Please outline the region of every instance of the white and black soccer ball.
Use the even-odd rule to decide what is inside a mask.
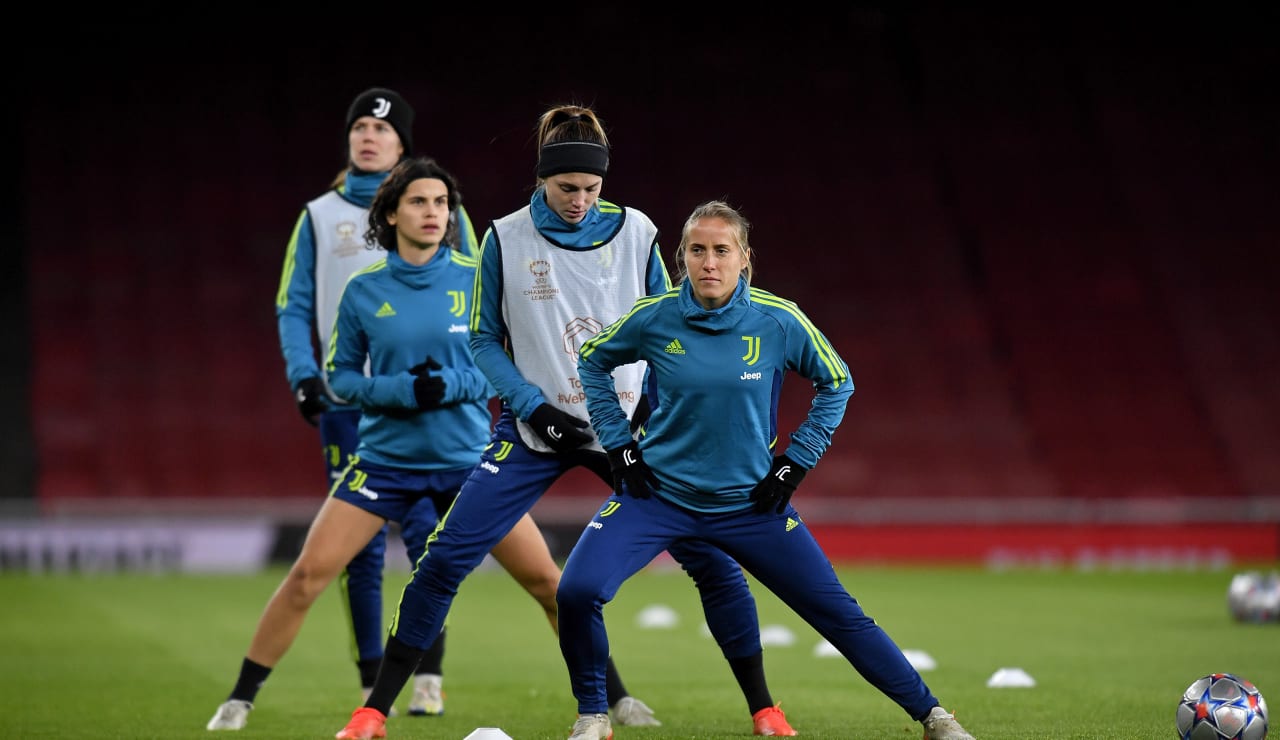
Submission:
[[[1228,590],[1227,601],[1229,612],[1237,621],[1248,622],[1280,622],[1280,573],[1273,572],[1268,574],[1252,571],[1237,574],[1233,577]]]
[[[1191,684],[1183,694],[1176,711],[1176,726],[1180,740],[1265,740],[1268,730],[1268,715],[1265,701],[1258,689],[1249,681],[1229,673],[1216,673],[1201,677]]]

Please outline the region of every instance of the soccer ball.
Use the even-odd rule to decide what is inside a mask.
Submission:
[[[1268,723],[1266,703],[1257,688],[1251,682],[1229,673],[1216,673],[1200,677],[1186,689],[1178,705],[1176,713],[1176,726],[1180,740],[1263,740],[1267,737]]]
[[[1237,621],[1248,622],[1273,622],[1280,621],[1280,573],[1243,572],[1234,576],[1228,590],[1227,601],[1229,612]]]

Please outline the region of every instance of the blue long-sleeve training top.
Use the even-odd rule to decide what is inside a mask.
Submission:
[[[792,370],[813,383],[814,397],[808,416],[791,435],[785,454],[807,470],[815,466],[830,444],[854,387],[846,364],[796,304],[761,289],[749,288],[743,278],[726,306],[708,311],[695,300],[689,281],[664,294],[639,299],[632,310],[583,345],[577,365],[592,422],[605,449],[622,447],[632,440],[629,424],[619,405],[610,373],[615,366],[647,360],[649,375],[647,389],[652,409],[640,446],[644,459],[661,483],[658,495],[692,510],[708,512],[736,511],[750,507],[750,491],[769,472],[777,438],[777,412],[784,373]]]
[[[472,360],[467,322],[476,266],[476,260],[444,246],[423,266],[412,266],[395,253],[350,277],[340,300],[326,367],[334,393],[361,407],[359,456],[363,459],[389,466],[422,470],[456,469],[474,466],[488,440],[491,416],[487,403],[494,391]],[[441,408],[418,412],[410,369],[430,357],[444,368],[433,372],[445,381],[445,394]],[[363,373],[367,357],[370,375]]]

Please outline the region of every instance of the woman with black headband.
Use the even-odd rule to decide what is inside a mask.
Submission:
[[[537,183],[529,204],[493,222],[484,237],[471,317],[471,347],[477,364],[498,393],[503,405],[489,445],[428,546],[403,594],[372,693],[336,738],[343,739],[384,737],[386,714],[420,657],[442,627],[459,585],[488,552],[564,473],[581,465],[612,487],[616,462],[606,456],[589,424],[577,372],[578,347],[631,308],[638,297],[667,292],[672,285],[657,245],[657,228],[643,212],[599,199],[609,160],[608,139],[592,109],[567,105],[550,108],[539,118]],[[771,698],[764,675],[756,606],[739,564],[708,544],[692,543],[671,547],[670,553],[698,584],[707,623],[744,692],[757,735],[796,735]],[[603,740],[613,735],[609,720],[620,725],[657,725],[651,709],[627,694],[610,659],[602,690],[610,707],[606,720],[575,724],[574,740]],[[646,368],[641,363],[617,370],[618,397],[639,431],[645,414],[641,400]]]

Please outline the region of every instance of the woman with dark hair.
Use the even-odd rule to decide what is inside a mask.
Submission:
[[[246,659],[270,671],[291,647],[312,604],[348,563],[390,521],[398,522],[411,567],[478,459],[489,437],[491,386],[473,362],[466,326],[477,264],[474,258],[454,248],[460,197],[454,178],[432,159],[402,159],[383,180],[370,204],[364,241],[385,256],[350,277],[341,293],[327,353],[326,370],[333,394],[359,409],[358,445],[346,462],[312,523],[299,556],[265,608]],[[554,593],[559,573],[541,534],[530,518],[523,518],[493,550],[494,556],[549,614],[554,614]],[[233,693],[214,718],[246,717],[252,701]],[[266,674],[254,685],[243,673],[235,691],[256,690]],[[240,729],[245,725],[213,727],[208,729]],[[437,678],[442,650],[436,656]]]
[[[290,390],[304,421],[319,430],[327,490],[343,470],[358,444],[359,407],[348,403],[333,393],[317,356],[326,354],[340,296],[349,276],[385,257],[382,247],[368,248],[360,239],[368,223],[369,205],[394,165],[413,155],[414,108],[395,90],[373,86],[355,96],[345,110],[343,165],[327,191],[306,203],[296,221],[287,245],[275,307],[280,345]],[[352,633],[351,646],[363,693],[367,697],[381,659],[385,628],[383,613],[383,576],[388,528],[383,526],[345,566],[339,584]],[[206,726],[211,730],[239,730],[245,727],[257,695],[283,651],[276,641],[275,610],[269,608],[260,622],[231,693]],[[442,660],[445,643],[443,633],[416,670],[408,711],[412,715],[431,715],[443,713]],[[458,236],[449,243],[467,255],[478,256],[477,240],[466,209],[460,205],[450,216]],[[319,339],[318,353],[312,337]]]

